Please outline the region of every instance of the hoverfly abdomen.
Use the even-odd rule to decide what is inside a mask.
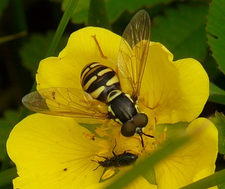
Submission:
[[[94,98],[102,102],[106,103],[108,94],[112,91],[115,90],[121,90],[121,87],[116,72],[112,69],[106,66],[100,64],[96,62],[89,64],[85,67],[81,73],[81,84],[84,91],[88,93]]]
[[[113,90],[115,91],[111,91],[107,99],[108,107],[108,111],[112,113],[112,115],[116,118],[115,121],[119,122],[121,125],[132,119],[138,112],[138,111],[133,101],[129,96],[130,95],[126,94],[119,90]]]

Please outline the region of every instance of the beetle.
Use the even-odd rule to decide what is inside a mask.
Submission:
[[[135,163],[138,158],[138,155],[125,151],[121,154],[115,154],[114,150],[117,144],[115,142],[115,145],[112,151],[113,157],[109,158],[108,157],[100,156],[98,157],[101,157],[105,159],[104,161],[98,161],[96,162],[100,164],[99,165],[98,167],[93,170],[95,170],[100,166],[107,168],[112,167],[121,167],[128,166],[134,163]]]

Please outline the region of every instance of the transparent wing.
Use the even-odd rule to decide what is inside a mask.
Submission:
[[[119,51],[118,56],[118,74],[120,78],[122,85],[128,88],[126,92],[130,94],[133,98],[137,98],[140,92],[141,82],[143,75],[146,63],[150,43],[151,23],[150,18],[147,12],[143,10],[137,12],[130,22],[123,33]],[[125,83],[122,82],[125,81]]]
[[[108,113],[106,104],[100,102],[94,99],[88,94],[82,90],[73,88],[49,88],[43,89],[38,91],[32,92],[23,97],[22,102],[29,110],[37,112],[46,114],[64,116],[80,118],[88,118],[105,119]]]

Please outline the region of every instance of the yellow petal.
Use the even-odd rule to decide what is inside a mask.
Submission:
[[[194,134],[192,135],[193,137],[191,141],[173,154],[158,164],[155,168],[155,172],[157,184],[159,189],[176,189],[191,183],[214,173],[215,167],[215,161],[217,156],[218,148],[217,149],[218,143],[218,133],[216,128],[213,123],[208,120],[204,118],[199,118],[190,123],[185,133],[191,134],[197,131],[199,132],[198,135]]]
[[[26,118],[16,125],[11,133],[7,143],[7,148],[9,156],[15,163],[17,167],[19,176],[14,181],[14,187],[22,189],[47,189],[52,188],[56,189],[67,188],[83,188],[91,184],[98,183],[104,169],[100,168],[94,171],[93,171],[98,165],[97,163],[92,161],[92,159],[97,151],[99,150],[97,138],[89,140],[85,136],[90,131],[80,126],[71,118],[67,118],[56,116],[51,116],[39,114],[35,114]]]
[[[158,124],[163,123],[173,123],[181,121],[188,122],[192,120],[198,116],[201,112],[207,100],[209,93],[209,80],[207,74],[199,62],[191,58],[183,59],[173,62],[173,56],[163,45],[159,43],[155,43],[151,42],[146,66],[145,71],[142,82],[141,94],[143,95],[147,94],[147,104],[150,108],[149,107],[148,113],[149,117],[156,117]]]
[[[192,120],[198,116],[202,111],[208,98],[209,94],[209,80],[208,76],[206,72],[200,63],[194,59],[188,58],[186,59],[182,59],[175,62],[174,63],[178,71],[179,87],[179,94],[177,94],[177,100],[173,100],[175,101],[174,108],[176,111],[177,116],[179,121],[186,121],[188,122]]]
[[[128,186],[124,187],[124,189],[157,189],[157,186],[155,185],[150,184],[146,179],[141,176],[139,177],[129,184]],[[115,179],[122,174],[124,173],[119,172],[118,174],[111,179],[97,184],[94,184],[84,189],[102,189],[106,188],[109,184],[117,180]]]
[[[121,37],[115,34],[108,30],[102,28],[94,27],[87,27],[74,32],[70,37],[67,46],[63,50],[58,57],[53,57],[47,58],[41,61],[39,66],[38,71],[36,78],[38,84],[37,89],[39,90],[43,88],[56,87],[77,88],[81,89],[80,76],[82,69],[88,64],[94,62],[99,62],[115,69],[117,61],[117,54],[118,54]],[[102,57],[99,50],[98,45],[103,53],[108,59]],[[95,34],[98,44],[95,41],[93,37]]]

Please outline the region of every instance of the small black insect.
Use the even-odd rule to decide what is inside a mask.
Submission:
[[[102,157],[106,159],[103,161],[99,161],[100,166],[105,167],[119,167],[128,166],[132,164],[137,160],[138,156],[136,155],[125,151],[123,154],[120,154],[116,155],[113,151],[113,154],[114,156],[110,158],[104,157]]]
[[[128,166],[136,162],[136,161],[138,157],[138,155],[130,153],[126,151],[124,151],[124,153],[116,155],[114,151],[114,150],[116,146],[116,143],[112,151],[112,152],[114,156],[110,158],[101,156],[98,157],[102,157],[106,160],[102,161],[98,161],[99,165],[96,169],[93,170],[95,170],[100,166],[108,168],[106,167],[121,167]]]

